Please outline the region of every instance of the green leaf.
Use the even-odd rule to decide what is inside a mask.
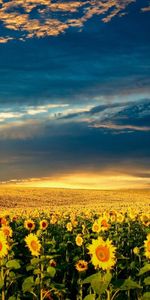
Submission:
[[[85,284],[91,283],[92,281],[93,280],[97,278],[98,275],[99,277],[99,273],[101,276],[101,273],[99,272],[97,273],[96,273],[92,275],[91,275],[84,279],[82,283]]]
[[[142,288],[139,284],[132,280],[133,279],[128,278],[128,280],[127,278],[121,286],[120,289],[123,290],[138,289]]]
[[[103,294],[107,288],[112,278],[112,276],[110,272],[107,272],[107,273],[103,275],[104,274],[100,274],[102,273],[100,272],[97,273],[92,275],[86,278],[83,282],[83,284],[86,283],[90,283],[94,291],[99,295]]]
[[[36,269],[34,269],[33,274],[36,275],[40,274],[41,272],[42,271],[38,268]]]
[[[35,265],[39,263],[40,261],[40,259],[38,258],[32,258],[31,261],[31,265]]]
[[[9,271],[9,277],[12,278],[16,278],[16,274],[15,273],[11,271],[10,273]]]
[[[10,269],[16,269],[16,270],[21,268],[21,266],[18,260],[11,260],[6,263],[6,267]]]
[[[18,299],[14,296],[11,296],[7,299],[10,300],[16,300]]]
[[[95,300],[95,294],[90,294],[86,296],[83,300]]]
[[[150,285],[150,275],[148,278],[147,276],[144,280],[144,284],[146,285]]]
[[[150,264],[145,264],[145,266],[141,268],[138,275],[139,275],[139,276],[144,274],[145,273],[150,271]]]
[[[4,285],[4,280],[0,280],[0,289],[2,289]]]
[[[22,289],[24,293],[27,292],[31,292],[34,285],[34,281],[33,276],[29,276],[31,277],[27,277],[24,281],[22,285]]]
[[[53,267],[49,266],[47,269],[47,272],[50,276],[52,279],[54,277],[56,273],[56,269]]]
[[[35,268],[31,265],[28,265],[26,268],[27,271],[30,271],[34,269]]]
[[[147,292],[143,294],[142,300],[150,300],[150,292]]]
[[[35,285],[39,285],[40,283],[40,278],[37,277],[35,280]]]

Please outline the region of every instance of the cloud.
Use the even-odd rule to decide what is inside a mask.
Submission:
[[[91,125],[91,127],[98,128],[108,129],[113,130],[118,130],[120,131],[121,129],[122,133],[124,130],[124,133],[127,129],[127,132],[132,131],[150,131],[150,126],[148,127],[149,126],[144,126],[140,127],[142,126],[125,125],[120,125],[108,123],[109,124],[97,124]]]
[[[149,117],[150,109],[150,99],[141,99],[137,101],[115,102],[99,105],[83,105],[55,104],[48,104],[35,107],[31,106],[22,107],[18,112],[14,106],[15,111],[5,111],[0,113],[0,140],[11,139],[31,139],[35,137],[51,135],[52,136],[57,135],[68,135],[72,129],[72,125],[87,128],[99,129],[104,132],[109,130],[113,134],[117,132],[119,134],[137,131],[142,132],[150,132],[150,121]]]
[[[142,12],[149,12],[150,10],[150,3],[148,6],[141,8]]]
[[[6,37],[8,36],[4,37],[0,37],[0,44],[2,44],[6,43],[14,38],[10,37]]]
[[[16,39],[25,40],[26,38],[50,36],[56,36],[60,34],[65,32],[68,28],[73,27],[82,28],[87,20],[91,19],[94,15],[100,16],[101,20],[106,23],[116,16],[122,16],[126,14],[126,9],[129,4],[136,2],[135,0],[119,0],[99,1],[95,0],[73,1],[69,1],[69,3],[65,1],[59,1],[55,2],[47,0],[26,0],[28,1],[20,0],[4,1],[2,0],[0,8],[0,19],[6,32],[10,32],[10,36],[5,36],[1,37],[1,42],[7,42],[11,39]]]

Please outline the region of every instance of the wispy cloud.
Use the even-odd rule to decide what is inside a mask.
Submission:
[[[100,128],[114,130],[124,131],[127,130],[128,132],[131,131],[150,131],[150,126],[144,126],[140,127],[142,126],[125,125],[120,125],[108,123],[109,124],[98,124],[90,125],[90,127],[96,128]]]

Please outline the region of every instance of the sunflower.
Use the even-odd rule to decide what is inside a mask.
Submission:
[[[148,227],[150,223],[150,218],[148,214],[142,214],[140,220],[141,218],[141,222],[144,223],[142,224]]]
[[[150,259],[150,233],[147,237],[148,238],[144,241],[145,255],[146,257]]]
[[[117,216],[115,215],[111,215],[110,217],[111,223],[115,223],[117,220]]]
[[[7,243],[6,237],[5,236],[2,230],[0,230],[0,258],[5,257],[7,255],[9,247]]]
[[[135,255],[139,255],[140,250],[137,246],[133,248],[133,252]]]
[[[55,267],[56,267],[57,264],[55,260],[53,259],[52,258],[49,262],[50,266]]]
[[[75,265],[75,267],[78,272],[82,272],[87,270],[88,268],[88,263],[84,260],[79,260]]]
[[[8,223],[7,219],[5,217],[1,217],[0,220],[0,225],[2,226],[3,225],[7,225]]]
[[[26,235],[25,241],[27,245],[27,246],[31,252],[32,255],[34,256],[38,256],[40,253],[41,246],[40,242],[35,234],[30,233],[27,237]]]
[[[92,240],[92,244],[89,245],[88,250],[89,248],[89,253],[91,256],[91,261],[95,268],[101,268],[104,270],[108,270],[112,268],[115,264],[116,262],[115,253],[116,247],[112,246],[112,240],[111,242],[108,238],[105,242],[101,237],[97,237],[99,238],[95,240]]]
[[[71,221],[73,227],[77,227],[78,223],[76,220],[72,220],[74,221]]]
[[[35,222],[33,220],[29,219],[27,220],[25,220],[24,225],[25,228],[31,231],[35,229]]]
[[[98,233],[99,233],[101,229],[100,224],[96,221],[95,221],[92,226],[92,231]]]
[[[124,215],[122,213],[118,213],[117,216],[117,221],[118,223],[122,223],[124,220]]]
[[[77,246],[82,246],[83,242],[83,237],[82,239],[81,234],[78,234],[76,237],[75,241]]]
[[[50,223],[54,225],[55,224],[57,223],[57,217],[54,215],[52,215],[51,218]]]
[[[108,222],[108,218],[104,216],[105,217],[99,217],[98,222],[99,226],[100,224],[101,229],[99,230],[103,231],[108,230],[110,228],[110,224]]]
[[[5,236],[8,237],[12,237],[12,234],[13,232],[10,226],[4,225],[3,225],[1,229]]]
[[[69,221],[66,225],[67,231],[70,231],[71,232],[73,228],[72,225],[71,221],[70,223]]]
[[[44,219],[40,221],[40,229],[45,230],[48,226],[48,221]]]

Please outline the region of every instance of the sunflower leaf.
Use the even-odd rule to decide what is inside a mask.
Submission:
[[[31,265],[35,265],[39,263],[40,262],[40,258],[32,258],[31,261]]]
[[[83,300],[95,300],[95,294],[90,294],[86,296]]]
[[[22,289],[24,293],[27,292],[31,292],[34,285],[34,280],[33,276],[29,276],[31,277],[27,277],[24,281],[22,285]]]
[[[145,264],[144,267],[141,268],[138,275],[139,275],[139,276],[144,274],[145,273],[150,271],[150,264]]]
[[[20,261],[13,259],[15,260],[11,260],[6,263],[6,267],[10,269],[16,269],[16,270],[21,268],[21,266],[19,262]]]
[[[124,281],[120,288],[122,290],[138,289],[139,289],[143,288],[136,282],[129,278],[125,280]]]
[[[150,275],[148,278],[147,276],[144,280],[144,284],[146,285],[150,285]]]
[[[150,298],[150,292],[147,292],[143,294],[142,300],[149,300]]]
[[[104,275],[100,272],[97,273],[92,275],[86,278],[83,282],[83,284],[90,283],[94,291],[99,295],[103,294],[107,288],[112,278],[112,276],[110,272],[108,272],[105,274]]]

